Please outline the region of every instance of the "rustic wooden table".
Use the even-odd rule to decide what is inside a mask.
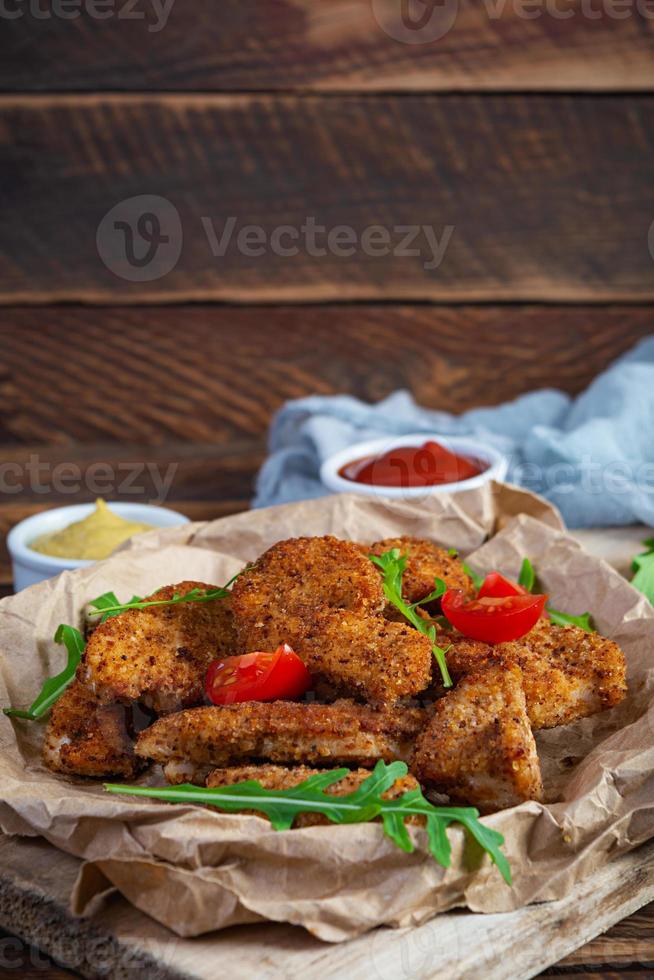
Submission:
[[[70,892],[81,863],[40,840],[0,838],[0,921],[55,956],[59,965],[10,935],[0,936],[0,962],[16,977],[19,965],[39,976],[71,976],[60,964],[74,967],[85,977],[133,977],[136,969],[157,980],[214,980],[218,968],[232,980],[287,980],[292,976],[323,977],[327,980],[397,980],[466,980],[482,971],[486,980],[525,980],[559,957],[561,961],[544,975],[612,976],[623,971],[637,977],[652,976],[651,906],[601,937],[601,931],[654,895],[654,843],[618,859],[582,883],[568,899],[501,915],[487,916],[461,912],[447,913],[418,928],[402,930],[380,929],[345,944],[320,943],[301,929],[283,924],[265,924],[232,928],[190,940],[177,937],[115,895],[89,919],[74,919],[68,910]],[[595,933],[600,937],[574,952],[582,937]]]

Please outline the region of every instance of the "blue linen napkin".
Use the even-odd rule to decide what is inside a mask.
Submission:
[[[569,527],[608,526],[640,522],[654,526],[654,337],[648,337],[597,377],[584,393],[575,398],[553,389],[538,390],[496,407],[475,409],[458,416],[419,407],[408,391],[398,391],[373,406],[347,395],[306,397],[286,403],[273,419],[269,440],[270,455],[259,472],[253,506],[257,507],[318,497],[329,493],[319,480],[320,463],[331,454],[361,440],[423,431],[430,434],[474,436],[504,452],[510,460],[508,480],[541,494],[559,507]]]

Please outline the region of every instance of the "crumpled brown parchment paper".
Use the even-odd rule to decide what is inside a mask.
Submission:
[[[516,576],[523,556],[529,556],[554,604],[574,614],[590,609],[601,631],[622,645],[628,660],[629,697],[618,709],[537,736],[549,803],[528,803],[485,819],[504,834],[515,883],[508,889],[486,857],[478,864],[459,828],[449,830],[454,855],[450,869],[440,868],[427,851],[424,830],[413,828],[417,851],[408,856],[388,840],[378,824],[318,827],[275,833],[266,821],[252,816],[224,815],[203,808],[107,795],[99,782],[68,779],[44,770],[39,756],[44,724],[12,721],[0,714],[0,830],[10,834],[40,835],[63,850],[86,859],[72,899],[76,913],[90,912],[113,885],[136,906],[184,937],[262,919],[299,924],[325,941],[343,941],[380,924],[403,926],[422,923],[439,912],[461,905],[480,912],[507,911],[532,902],[563,897],[583,875],[654,835],[654,608],[607,564],[588,555],[564,531],[558,514],[540,499],[513,487],[497,486],[405,503],[341,495],[143,535],[108,560],[33,587],[0,602],[0,706],[30,704],[46,676],[62,669],[66,653],[51,640],[59,622],[78,623],[85,601],[111,588],[122,598],[188,577],[219,584],[275,541],[290,536],[327,533],[362,541],[403,533],[423,535],[460,550],[479,572],[497,567]],[[155,769],[142,782],[162,780]]]

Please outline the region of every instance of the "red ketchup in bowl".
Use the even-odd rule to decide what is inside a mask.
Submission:
[[[401,446],[393,448],[380,455],[368,456],[345,464],[338,472],[341,477],[356,483],[385,487],[424,487],[464,481],[480,474],[487,467],[476,460],[456,454],[435,441],[428,440],[421,446]]]

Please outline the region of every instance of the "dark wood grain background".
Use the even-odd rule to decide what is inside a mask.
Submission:
[[[4,97],[0,149],[7,175],[0,245],[0,287],[8,302],[122,302],[167,301],[308,302],[344,300],[439,301],[653,301],[654,267],[647,236],[654,214],[654,97],[643,95],[345,95],[108,94]],[[104,214],[118,202],[145,195],[163,197],[179,214],[183,236],[182,254],[171,272],[151,282],[121,280],[100,260],[95,237]],[[308,218],[324,229],[350,227],[358,242],[371,225],[385,228],[394,248],[386,255],[350,245],[326,250],[323,232],[312,250],[300,230]],[[248,248],[263,255],[244,254],[235,236],[246,226],[259,226],[267,241],[276,227],[291,226],[301,235],[297,255],[283,256],[264,244]],[[449,246],[437,268],[422,232],[404,247],[405,227],[432,226],[438,242],[450,227]],[[235,233],[223,256],[214,256],[207,231],[208,221],[218,239],[231,218]]]
[[[53,18],[27,25],[25,18],[6,21],[7,46],[0,68],[0,88],[5,91],[268,91],[309,90],[313,91],[582,90],[647,90],[654,82],[652,54],[652,22],[637,7],[634,15],[598,16],[598,12],[612,9],[606,4],[577,0],[557,4],[565,16],[520,16],[521,4],[460,0],[454,29],[436,43],[401,45],[381,29],[367,0],[224,0],[176,0],[163,29],[148,3],[134,4],[133,13],[97,20],[84,15],[68,20]],[[48,10],[49,0],[41,0],[40,8]],[[116,9],[125,8],[124,0],[117,0]],[[583,17],[583,9],[590,10],[592,17]]]
[[[388,35],[375,17],[380,0],[175,0],[164,24],[145,0],[126,10],[122,0],[104,20],[92,17],[83,1],[64,18],[49,0],[41,0],[38,17],[18,0],[6,0],[0,25],[0,533],[41,507],[92,499],[98,466],[113,473],[111,497],[158,499],[157,476],[174,468],[167,500],[194,518],[218,516],[247,507],[271,416],[289,397],[346,392],[373,401],[405,387],[425,406],[455,412],[500,402],[542,385],[578,393],[618,355],[654,330],[654,9],[643,3],[612,17],[610,0],[569,0],[564,17],[521,15],[520,4],[460,0],[452,30],[433,43],[405,44]],[[222,257],[212,254],[205,223],[219,235],[230,217],[237,228],[258,225],[266,239],[282,225],[301,226],[309,217],[327,229],[347,225],[359,242],[366,228],[414,225],[453,229],[441,263],[430,269],[424,238],[417,256],[325,253],[245,255],[232,241]],[[146,195],[164,198],[178,215],[183,239],[174,268],[158,278],[126,279],[115,273],[120,240],[98,237],[103,217],[121,201]],[[607,976],[627,968],[645,977],[654,959],[650,909],[557,967],[560,975]],[[0,554],[0,590],[12,588],[8,555]]]

